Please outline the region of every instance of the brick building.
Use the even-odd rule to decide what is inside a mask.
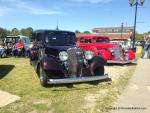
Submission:
[[[92,33],[99,35],[104,35],[109,37],[111,41],[112,40],[118,39],[125,40],[130,39],[132,36],[134,28],[132,27],[111,27],[109,28],[96,28],[92,29]]]

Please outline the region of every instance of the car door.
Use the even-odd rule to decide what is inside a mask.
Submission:
[[[40,47],[42,44],[42,33],[33,33],[32,36],[32,41],[33,47],[31,49],[31,61],[36,61],[37,62],[39,60],[40,56]]]

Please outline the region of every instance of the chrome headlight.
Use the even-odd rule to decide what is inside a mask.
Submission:
[[[109,48],[109,51],[112,53],[115,51],[111,48]]]
[[[125,60],[129,60],[128,56],[129,55],[125,56]]]
[[[59,59],[62,61],[66,61],[68,58],[68,53],[64,51],[63,51],[59,53]]]
[[[85,51],[85,57],[87,60],[91,60],[93,58],[94,54],[92,51]]]
[[[32,42],[29,46],[30,49],[33,48],[33,47],[34,46]]]
[[[125,48],[124,51],[125,52],[127,53],[128,52],[128,48]]]

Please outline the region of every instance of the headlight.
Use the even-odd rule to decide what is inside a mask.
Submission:
[[[109,51],[112,53],[115,51],[111,48],[109,48]]]
[[[123,50],[126,52],[128,52],[128,49],[126,48]]]
[[[64,51],[63,51],[59,53],[59,59],[62,61],[66,61],[68,58],[68,53]]]
[[[87,60],[91,60],[93,57],[94,53],[91,51],[86,51],[85,53],[85,57]]]
[[[33,44],[32,42],[29,46],[30,49],[33,48]]]
[[[129,55],[125,56],[125,60],[129,60],[128,56]]]

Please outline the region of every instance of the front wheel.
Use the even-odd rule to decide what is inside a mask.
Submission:
[[[39,76],[40,82],[43,87],[47,87],[48,86],[46,73],[45,72],[41,66],[39,66]]]
[[[104,74],[104,66],[102,67],[97,67],[94,71],[94,76],[103,76]],[[91,81],[90,84],[94,85],[98,85],[100,82],[100,80],[96,80],[98,81]]]
[[[104,75],[104,66],[102,67],[97,67],[94,71],[94,75],[96,76],[100,76]]]

